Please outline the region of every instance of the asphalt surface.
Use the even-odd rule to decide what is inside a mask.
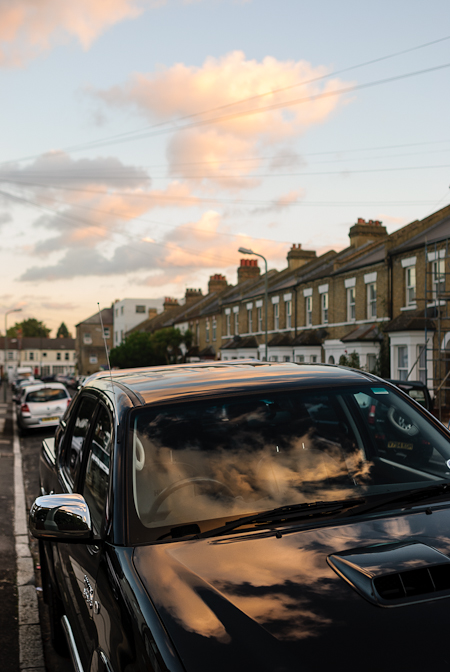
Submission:
[[[16,582],[17,569],[14,530],[14,466],[13,443],[13,407],[8,389],[8,403],[3,405],[3,388],[1,392],[0,415],[0,606],[0,672],[18,672],[21,668],[19,655],[18,593]],[[46,672],[73,672],[73,667],[70,659],[63,658],[56,654],[50,644],[50,629],[48,617],[48,609],[43,600],[37,540],[30,536],[30,547],[35,569],[33,583],[36,589]],[[39,494],[39,460],[41,441],[54,430],[48,429],[42,432],[38,431],[20,438],[27,515],[34,500]]]

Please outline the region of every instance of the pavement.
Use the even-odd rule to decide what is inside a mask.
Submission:
[[[12,409],[11,403],[0,403],[0,605],[0,645],[2,668],[2,672],[17,672],[19,668],[19,635],[18,612],[18,595],[16,581],[16,558],[14,528],[14,463]]]
[[[14,410],[9,388],[6,403],[0,403],[0,541],[0,634],[1,672],[14,672],[25,670],[29,672],[46,672],[44,659],[38,596],[42,589],[39,585],[37,559],[32,555],[28,531],[21,451],[15,423]]]

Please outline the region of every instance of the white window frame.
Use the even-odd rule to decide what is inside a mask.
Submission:
[[[257,331],[262,333],[263,329],[263,313],[262,306],[258,306],[257,309]]]
[[[292,301],[293,300],[289,299],[285,301],[285,306],[286,324],[286,328],[291,330],[292,326]]]
[[[278,303],[273,303],[273,327],[275,331],[279,331],[279,303],[277,302]]]
[[[205,337],[206,343],[209,343],[210,341],[210,323],[209,318],[206,318],[205,323]]]
[[[248,333],[253,333],[253,309],[251,308],[249,309],[247,309],[247,315],[248,329]]]
[[[231,316],[230,312],[228,312],[225,314],[226,320],[226,336],[230,336],[231,334]]]
[[[366,288],[367,286],[367,318],[372,319],[377,317],[377,285],[376,281],[367,283]]]
[[[239,311],[234,311],[234,334],[237,335],[239,334]]]
[[[217,320],[215,314],[212,318],[212,340],[213,342],[216,341],[217,335]]]
[[[328,291],[326,292],[321,293],[321,302],[322,320],[322,324],[327,324],[328,322],[328,298],[329,296]]]
[[[397,380],[406,380],[409,371],[408,350],[408,346],[404,344],[396,346],[396,362]]]
[[[416,268],[414,264],[405,268],[405,279],[406,297],[406,301],[405,305],[408,307],[416,305]]]
[[[312,296],[311,294],[305,297],[305,325],[308,326],[312,326],[313,322],[312,317]]]
[[[353,286],[347,288],[347,321],[351,322],[355,321],[356,317],[356,292],[354,284]]]
[[[445,290],[445,258],[440,258],[432,261],[432,273],[433,295],[433,299],[437,299]]]

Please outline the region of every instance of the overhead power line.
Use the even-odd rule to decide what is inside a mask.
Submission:
[[[173,128],[169,129],[169,132],[179,130],[174,125],[187,120],[226,109],[285,91],[303,86],[348,72],[409,53],[432,46],[450,39],[450,35],[409,48],[341,69],[333,71],[324,75],[281,88],[270,90],[260,94],[235,101],[227,104],[196,112],[173,119],[130,131],[109,136],[96,140],[65,147],[62,151],[70,152],[81,151],[85,149],[95,148],[105,146],[109,144],[115,144],[115,141],[137,139],[144,137],[142,134],[154,129],[157,129],[170,124]],[[20,162],[33,159],[43,154],[41,153],[15,159],[10,161]],[[9,161],[3,161],[0,165],[11,162]]]
[[[100,142],[91,145],[89,148],[96,149],[113,144],[120,144],[125,142],[163,135],[167,134],[234,120],[240,118],[261,114],[283,108],[293,107],[297,105],[308,103],[325,98],[329,98],[394,82],[409,78],[426,74],[448,68],[450,67],[450,63],[447,63],[424,69],[360,84],[344,87],[343,88],[310,95],[292,100],[273,104],[240,112],[231,113],[209,119],[196,121],[179,126],[150,131],[146,132],[127,138],[118,139],[114,141]],[[78,151],[87,147],[77,147],[67,148],[66,151]]]
[[[58,170],[48,171],[32,169],[24,169],[16,172],[19,179],[30,177],[53,178],[60,180],[85,180],[89,179],[106,180],[136,180],[136,176],[131,174],[129,170],[111,168],[108,172],[85,172],[76,167]],[[397,154],[333,159],[308,162],[307,166],[347,162],[352,161],[367,161],[380,160],[388,158],[400,158],[412,156],[421,156],[429,154],[448,153],[449,147],[441,149]],[[171,168],[187,166],[206,166],[218,164],[231,166],[235,163],[250,162],[258,162],[297,158],[295,155],[275,155],[271,157],[238,158],[228,160],[204,161],[172,164]],[[186,173],[177,176],[172,174],[156,176],[170,179],[183,179]],[[160,164],[155,166],[147,165],[140,168],[161,168],[167,166]],[[312,154],[302,153],[298,159]],[[327,154],[339,153],[338,149],[336,152],[327,152]],[[0,182],[4,181],[0,172]],[[156,175],[148,175],[149,180]],[[220,175],[211,174],[212,178]],[[450,141],[440,141],[441,144]],[[364,151],[362,150],[350,150],[354,151]]]
[[[78,225],[74,228],[79,228],[80,225],[94,227],[101,231],[112,232],[109,228],[103,225],[55,210],[49,207],[35,202],[29,199],[11,194],[0,189],[0,194],[13,200],[25,203],[41,210],[46,211],[63,218],[67,221],[69,226]],[[231,264],[236,264],[236,259],[229,259],[201,252],[197,249],[193,249],[187,248],[177,243],[170,242],[144,241],[148,244],[152,244],[169,249],[179,249],[198,258],[212,259],[221,263],[225,261]],[[123,245],[134,251],[147,256],[149,255],[142,249],[142,238],[139,236],[140,247],[133,247],[129,244]],[[114,231],[111,233],[116,233],[129,239],[134,239],[128,234],[124,234],[121,232]],[[102,234],[92,231],[93,235],[103,239]]]
[[[397,52],[341,69],[291,85],[270,90],[263,93],[248,97],[229,103],[186,115],[178,117],[174,119],[124,133],[113,135],[98,141],[94,141],[80,145],[70,147],[65,151],[74,151],[80,148],[86,148],[101,142],[113,140],[126,137],[170,124],[176,124],[196,117],[226,109],[272,95],[334,77],[356,69],[394,58],[395,57],[431,46],[450,39],[450,35],[441,38]]]

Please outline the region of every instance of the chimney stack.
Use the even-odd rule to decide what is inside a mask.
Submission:
[[[316,257],[316,251],[308,250],[304,250],[301,248],[301,244],[296,244],[294,243],[289,251],[287,255],[288,269],[293,270],[302,266],[310,261]]]
[[[378,220],[368,220],[367,222],[362,218],[358,218],[357,223],[350,228],[349,235],[351,246],[357,248],[369,242],[379,241],[388,236],[386,228],[382,226],[382,222]]]
[[[179,306],[178,301],[177,299],[169,297],[165,297],[164,301],[163,306],[164,311],[166,311]]]
[[[185,294],[185,304],[191,303],[196,300],[202,297],[202,293],[201,289],[199,289],[187,288]]]
[[[148,319],[153,319],[157,314],[157,308],[152,307],[148,309]]]
[[[255,259],[240,259],[240,266],[237,273],[238,277],[238,285],[248,280],[252,279],[257,280],[260,276],[260,269],[258,265],[258,261]]]
[[[225,276],[220,274],[215,274],[210,277],[208,284],[208,293],[219,292],[226,288],[228,284]]]

